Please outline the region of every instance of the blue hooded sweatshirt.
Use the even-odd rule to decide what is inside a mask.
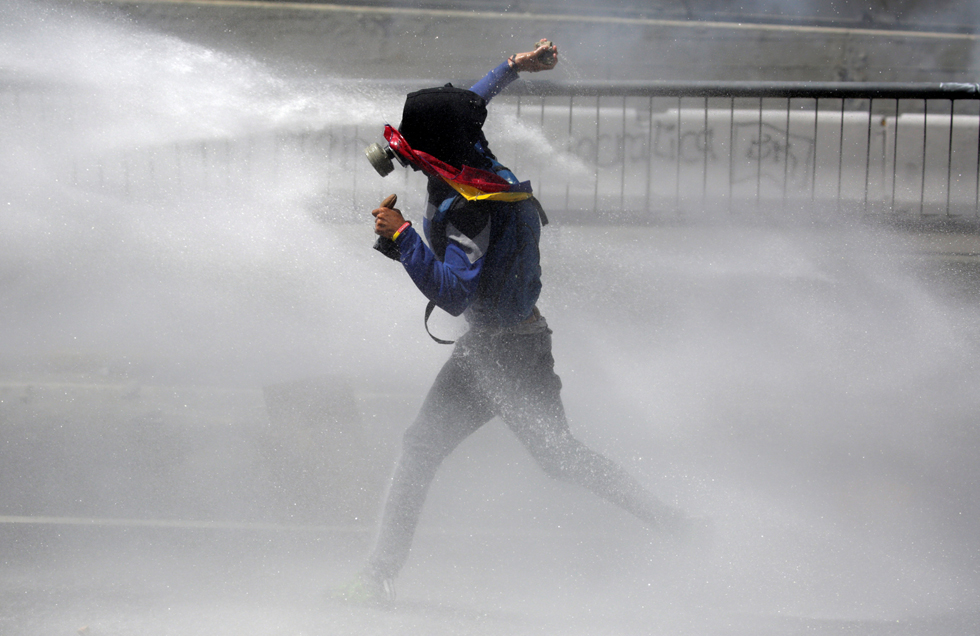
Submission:
[[[428,196],[423,224],[427,245],[413,228],[409,228],[396,239],[401,262],[417,287],[428,299],[452,315],[463,315],[472,326],[482,328],[507,328],[523,321],[531,316],[541,288],[539,250],[541,220],[540,205],[532,198],[520,202],[468,201],[440,178],[431,177],[427,189]],[[487,102],[517,77],[517,72],[504,61],[470,89]],[[499,176],[514,184],[519,182],[512,172],[500,164],[487,149],[477,143],[476,150],[489,161]]]

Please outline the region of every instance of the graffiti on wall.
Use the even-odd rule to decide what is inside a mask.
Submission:
[[[570,151],[585,163],[601,171],[645,164],[661,174],[665,169],[689,171],[703,165],[710,172],[727,172],[733,184],[758,180],[781,185],[785,182],[792,187],[805,188],[811,181],[815,146],[813,137],[789,132],[785,128],[766,122],[737,122],[733,125],[690,127],[680,126],[679,133],[677,121],[653,120],[649,131],[601,132],[597,136],[573,138]],[[735,148],[729,160],[728,144]]]

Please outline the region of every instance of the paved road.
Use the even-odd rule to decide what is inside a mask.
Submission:
[[[28,528],[0,527],[7,550],[0,589],[0,631],[6,636],[68,635],[99,636],[217,636],[427,634],[435,636],[548,634],[578,636],[653,634],[775,634],[936,635],[977,632],[980,614],[962,611],[924,617],[901,616],[866,618],[801,617],[777,608],[740,607],[740,599],[758,595],[756,590],[728,590],[711,579],[710,550],[694,552],[627,532],[615,538],[561,534],[560,530],[549,536],[421,535],[414,551],[426,557],[399,580],[399,598],[393,609],[347,606],[331,600],[329,590],[354,572],[354,558],[365,549],[364,537],[315,532],[276,531]]]
[[[320,493],[300,488],[323,477],[267,470],[269,463],[309,470],[332,443],[313,437],[303,420],[271,428],[260,389],[170,388],[110,381],[116,367],[93,356],[46,357],[62,374],[88,371],[87,382],[39,382],[37,367],[0,384],[0,417],[6,425],[0,591],[0,633],[7,634],[202,634],[777,634],[939,634],[976,632],[975,417],[976,283],[977,237],[969,234],[903,234],[858,238],[853,232],[751,228],[602,228],[565,228],[548,238],[548,270],[555,278],[548,301],[570,411],[577,433],[622,460],[660,490],[717,520],[714,542],[692,547],[660,541],[619,511],[575,489],[548,481],[499,424],[482,430],[448,461],[433,489],[411,563],[399,581],[401,603],[391,612],[329,604],[325,594],[357,570],[370,545],[372,520],[317,518]],[[427,367],[409,382],[420,385],[397,399],[377,393],[358,402],[368,430],[386,420],[393,441],[431,374]],[[423,342],[402,344],[415,365],[439,364],[442,354]],[[257,461],[262,439],[286,454]],[[278,485],[307,499],[274,498],[268,488]],[[37,484],[44,486],[26,500],[13,495]],[[609,254],[634,253],[630,268]],[[101,480],[95,489],[81,488],[93,474]],[[965,267],[950,286],[953,265]]]

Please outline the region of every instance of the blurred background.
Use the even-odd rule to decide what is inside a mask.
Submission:
[[[545,32],[560,46],[564,62],[549,79],[632,80],[974,81],[976,64],[975,36],[980,15],[976,4],[959,0],[876,0],[862,3],[827,0],[723,2],[673,1],[639,3],[618,0],[597,4],[578,0],[505,2],[480,1],[432,2],[240,3],[110,3],[104,9],[125,14],[158,30],[230,52],[243,52],[284,72],[307,77],[316,72],[348,78],[479,79],[486,71],[487,61],[525,49]]]
[[[978,371],[978,109],[970,91],[978,66],[976,5],[964,2],[782,3],[559,3],[10,2],[0,8],[0,579],[0,633],[541,633],[973,633],[979,627]],[[541,236],[544,291],[539,305],[555,332],[555,354],[572,429],[583,441],[620,462],[663,499],[713,523],[713,538],[683,546],[652,534],[619,510],[570,486],[549,481],[498,421],[485,426],[448,459],[433,486],[395,612],[336,607],[327,592],[357,571],[367,553],[399,441],[450,349],[433,344],[422,327],[423,300],[399,266],[374,252],[369,210],[393,191],[407,216],[420,218],[425,184],[408,170],[380,179],[361,156],[386,122],[397,125],[406,88],[450,81],[462,86],[542,37],[556,41],[562,60],[556,70],[495,99],[485,131],[499,158],[534,185],[552,220]],[[591,82],[612,91],[661,82],[956,82],[961,100],[715,98],[572,93]],[[452,338],[466,326],[437,313],[432,331]]]

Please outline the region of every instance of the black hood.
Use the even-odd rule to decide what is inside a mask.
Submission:
[[[441,87],[425,89],[409,94],[406,99],[399,131],[413,149],[425,152],[457,168],[467,165],[475,168],[488,169],[488,162],[474,147],[480,141],[486,149],[486,141],[481,130],[487,116],[486,101],[476,93],[448,85]]]

